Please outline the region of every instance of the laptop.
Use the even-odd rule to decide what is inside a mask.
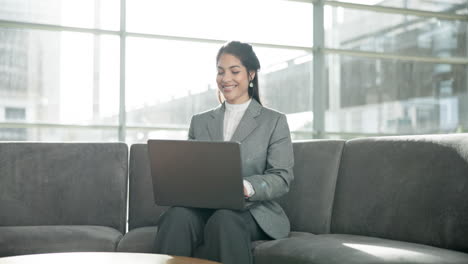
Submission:
[[[240,149],[239,142],[171,140],[148,140],[148,148],[155,204],[166,206],[178,206],[202,208],[244,210],[243,182]]]

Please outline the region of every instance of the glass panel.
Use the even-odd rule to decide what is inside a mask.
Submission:
[[[338,0],[341,2],[355,3],[359,4],[384,6],[400,8],[417,9],[424,11],[444,12],[462,14],[466,14],[467,9],[468,5],[466,0],[441,0],[437,1],[417,0]]]
[[[282,112],[286,114],[293,139],[298,140],[312,138],[313,121],[312,106],[312,55],[309,53],[303,53],[286,58],[282,61],[274,64],[262,71],[261,78],[260,92],[264,105]],[[274,56],[273,50],[271,55],[265,54],[265,57]]]
[[[90,142],[114,142],[118,141],[118,131],[117,127],[114,129],[110,128],[106,129],[98,128],[100,129],[86,128],[63,128],[45,127],[29,128],[9,126],[3,125],[0,121],[0,141],[35,141],[64,142],[62,141],[73,142],[83,141]]]
[[[157,0],[133,0],[127,2],[127,30],[131,32],[149,33],[190,37],[226,40],[234,39],[249,42],[256,42],[303,46],[312,46],[312,4],[289,1],[269,0],[240,0],[235,2],[227,0],[173,0],[169,1]]]
[[[448,57],[467,56],[466,39],[467,41],[467,22],[447,20],[439,20],[432,18],[425,18],[393,14],[387,14],[360,10],[326,7],[325,11],[328,18],[326,21],[326,45],[332,48],[353,49],[357,50],[377,52],[394,53],[417,56],[427,56]]]
[[[188,126],[187,124],[184,128],[179,128],[163,129],[165,128],[157,129],[130,128],[126,130],[126,143],[130,145],[136,143],[145,143],[149,139],[169,139],[186,140],[188,135]]]
[[[39,128],[32,128],[8,127],[1,124],[0,121],[0,141],[42,141],[65,142],[63,141],[71,142],[75,141],[98,142],[114,142],[118,141],[118,129],[106,129],[98,128],[100,129],[84,128],[47,128],[43,127]]]
[[[0,122],[28,122],[98,124],[118,124],[113,118],[118,114],[119,94],[119,38],[115,36],[65,32],[61,33],[44,31],[4,29],[0,28],[0,92]]]
[[[26,116],[26,110],[25,108],[17,107],[6,107],[5,110],[5,119],[8,120],[24,120]]]
[[[120,1],[110,0],[82,0],[78,1],[56,0],[0,0],[0,19],[16,21],[59,25],[66,26],[104,29],[113,30],[119,30],[120,24],[119,18],[120,16]]]
[[[360,58],[347,56],[329,55],[327,59],[329,96],[328,97],[328,110],[326,114],[326,131],[331,132],[386,134],[416,134],[468,132],[468,88],[467,69],[466,65],[456,65]]]
[[[128,142],[146,141],[148,136],[155,138],[186,138],[188,126],[192,115],[215,107],[219,104],[216,95],[216,65],[215,58],[220,45],[191,42],[136,38],[128,38],[126,98],[127,114],[127,123],[131,126],[145,126],[158,127],[157,131],[128,133]],[[302,70],[295,70],[296,65],[310,63],[310,58],[305,51],[254,47],[262,66],[259,76],[260,88],[260,93],[265,105],[289,114],[310,111],[309,91],[310,83],[310,73],[307,67]],[[294,128],[303,130],[305,124],[296,122]]]

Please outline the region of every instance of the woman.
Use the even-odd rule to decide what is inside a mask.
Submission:
[[[217,55],[217,72],[218,97],[221,103],[217,108],[192,117],[189,132],[189,140],[234,141],[241,142],[241,147],[244,182],[244,193],[248,206],[246,210],[240,211],[224,209],[220,210],[176,207],[169,208],[160,218],[158,232],[155,242],[156,253],[184,256],[195,256],[221,262],[225,264],[253,263],[251,241],[283,238],[288,235],[290,228],[289,221],[282,208],[272,200],[287,193],[293,177],[293,155],[290,134],[285,115],[262,106],[259,97],[258,77],[257,73],[261,66],[250,44],[233,41],[222,46]]]

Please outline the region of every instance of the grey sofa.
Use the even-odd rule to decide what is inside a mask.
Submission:
[[[292,232],[288,238],[272,241],[256,241],[252,244],[257,264],[294,263],[446,263],[468,263],[468,134],[438,135],[367,138],[346,141],[338,140],[323,140],[294,142],[295,168],[295,180],[288,195],[279,200],[290,218]],[[153,197],[146,144],[131,145],[130,153],[129,218],[129,231],[119,243],[117,250],[129,252],[151,252],[155,235],[157,231],[156,222],[163,209],[152,203]]]
[[[280,263],[468,263],[468,134],[365,138],[346,141],[338,140],[319,140],[294,143],[295,167],[295,180],[288,194],[279,200],[290,218],[292,232],[288,238],[272,241],[256,241],[252,244],[257,264]],[[127,146],[121,143],[109,144],[92,143],[86,144],[60,143],[0,143],[0,256],[48,252],[89,251],[152,252],[154,238],[157,231],[157,219],[165,209],[154,204],[146,144],[135,144],[130,147],[129,173],[127,174]],[[127,177],[129,177],[129,201],[128,232],[123,236],[125,226]]]
[[[120,240],[125,232],[127,183],[128,175],[128,146],[121,143],[7,143],[0,143],[0,257],[25,254],[56,252],[85,251],[115,251]]]

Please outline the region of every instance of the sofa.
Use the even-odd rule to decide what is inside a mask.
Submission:
[[[16,143],[2,142],[0,146],[0,257],[27,254],[55,252],[88,251],[114,252],[126,229],[126,208],[128,169],[128,148],[126,144],[118,143]]]
[[[295,162],[294,171],[295,179],[288,194],[278,200],[291,220],[291,232],[288,238],[271,241],[256,241],[252,243],[256,264],[295,263],[327,264],[340,263],[468,263],[468,134],[405,136],[365,138],[349,140],[312,140],[293,143]],[[135,144],[130,147],[129,176],[129,230],[119,243],[117,250],[128,252],[152,252],[158,216],[166,209],[154,205],[146,144]]]
[[[293,232],[290,238],[260,243],[255,249],[255,264],[294,263],[440,263],[468,263],[468,134],[452,134],[450,135],[432,135],[365,138],[345,141],[324,141],[298,142],[294,144],[295,162],[295,181],[288,195],[284,197],[280,201],[290,218]]]
[[[271,241],[253,241],[252,246],[256,264],[299,263],[468,263],[468,134],[452,134],[448,135],[431,135],[365,138],[349,140],[314,140],[293,142],[295,161],[294,171],[295,179],[288,194],[278,200],[285,210],[291,222],[291,232],[288,238]],[[111,159],[106,155],[100,156],[101,162],[95,166],[113,166],[120,180],[128,176],[128,230],[124,235],[120,225],[98,219],[109,216],[98,215],[90,221],[81,220],[64,222],[59,217],[47,222],[34,220],[31,206],[25,207],[26,220],[15,221],[13,216],[4,212],[11,205],[13,215],[22,213],[17,202],[38,198],[28,193],[45,193],[18,183],[23,174],[37,174],[38,164],[28,172],[20,173],[15,171],[22,167],[15,164],[15,159],[7,157],[15,153],[4,149],[4,143],[0,143],[0,256],[36,252],[25,236],[30,232],[41,232],[43,244],[48,248],[55,234],[40,230],[45,222],[49,228],[68,226],[110,228],[117,232],[104,251],[135,252],[147,253],[152,252],[158,217],[167,209],[154,204],[148,157],[146,144],[131,144],[128,165],[128,175],[121,175],[122,170],[126,170],[126,158]],[[56,166],[66,168],[70,175],[89,166],[80,163],[93,154],[83,155],[72,167],[65,166],[70,156],[62,154],[55,160],[63,164],[56,165],[51,161],[41,161],[44,157],[37,155],[25,164],[32,161],[50,169]],[[68,237],[68,242],[77,239],[81,244],[75,248],[72,243],[66,248],[49,247],[49,253],[57,250],[80,251],[103,251],[98,243],[90,243],[87,249],[82,237]],[[54,201],[52,197],[63,197],[64,193],[57,189],[45,199],[39,208],[55,208],[57,203],[77,203],[70,198],[80,197],[82,189],[60,202]],[[76,208],[82,213],[87,210],[110,210],[109,199],[96,204],[89,204],[84,208]],[[82,185],[88,195],[101,196],[90,192],[100,192],[107,183],[94,180],[95,186]],[[117,200],[126,195],[126,186],[123,182],[125,189],[116,194]],[[18,234],[15,229],[26,225],[29,230]],[[48,179],[44,170],[40,177],[40,182]],[[3,173],[17,174],[4,180]],[[67,217],[83,218],[82,214],[71,214]],[[104,165],[106,157],[111,160],[113,165]],[[26,153],[32,152],[41,153],[31,147]],[[120,215],[120,210],[107,213]],[[87,171],[80,174],[80,178],[88,175]],[[57,184],[67,184],[65,180]],[[6,181],[8,188],[2,187]],[[96,238],[86,238],[92,242]]]

